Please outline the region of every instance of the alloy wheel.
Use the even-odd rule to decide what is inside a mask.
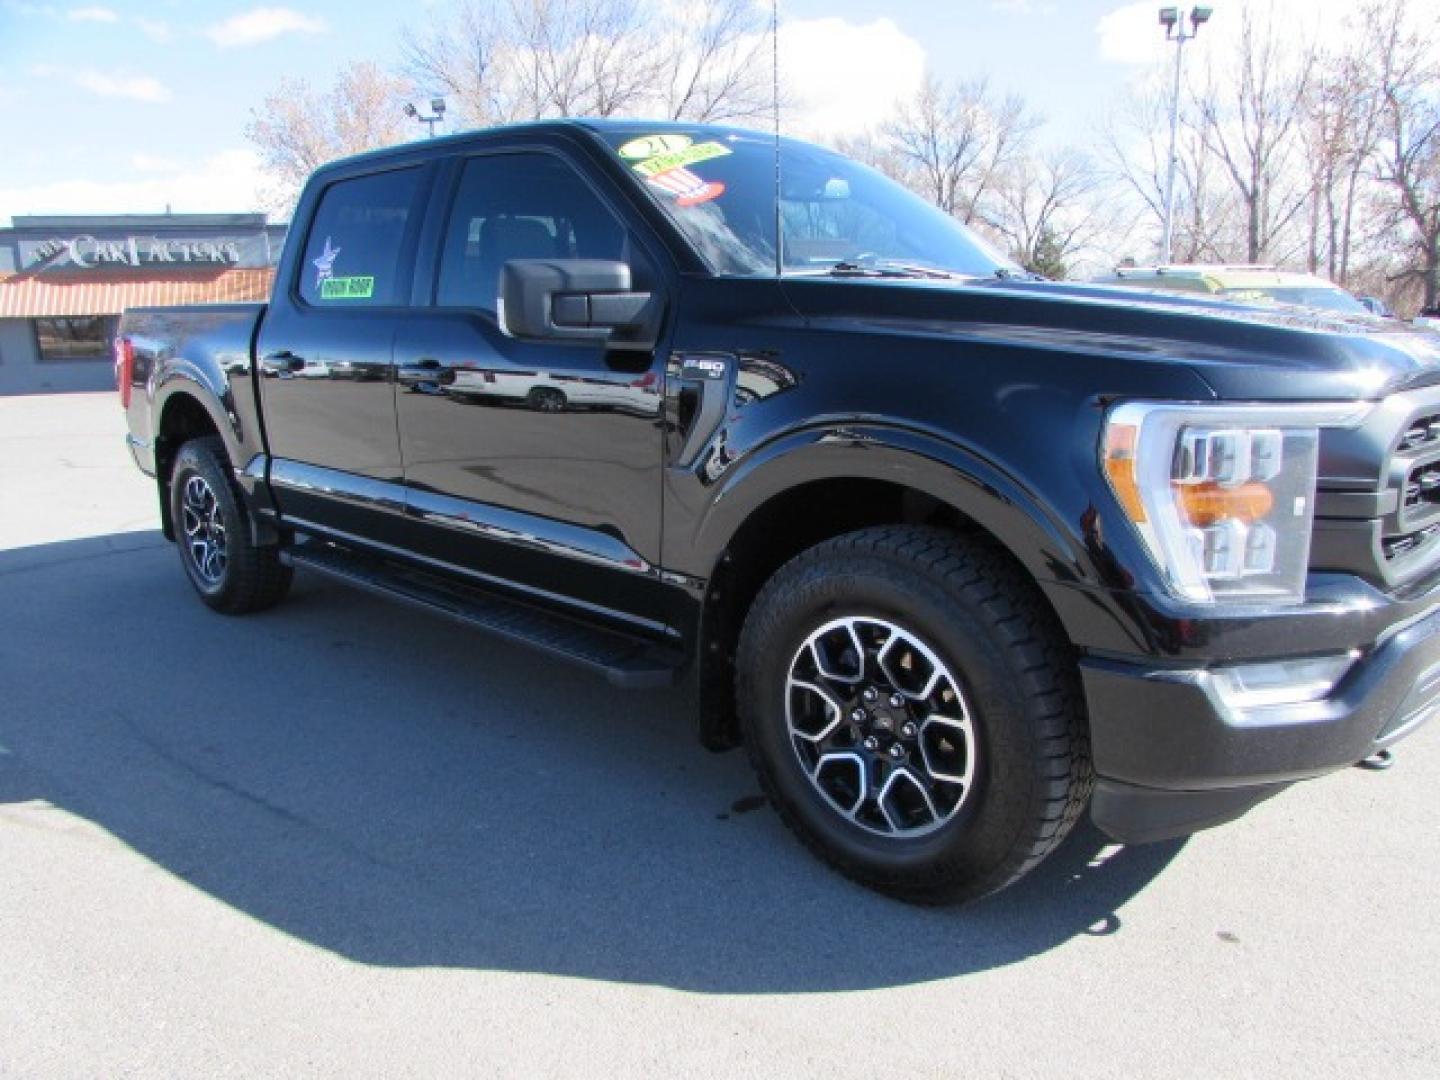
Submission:
[[[953,819],[974,790],[977,756],[974,726],[958,679],[933,649],[914,633],[884,618],[855,616],[831,620],[809,635],[792,658],[786,685],[786,720],[792,748],[814,787],[839,815],[870,832],[894,838],[910,838],[929,834]]]
[[[207,480],[201,475],[192,475],[186,480],[182,496],[182,527],[185,537],[186,549],[192,567],[204,582],[210,585],[218,585],[224,576],[227,558],[226,529],[224,518],[214,492]]]

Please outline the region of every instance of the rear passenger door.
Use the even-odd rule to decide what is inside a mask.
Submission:
[[[396,340],[399,430],[410,511],[417,527],[416,542],[428,556],[511,584],[622,614],[650,613],[660,548],[662,350],[629,351],[590,341],[521,341],[505,335],[497,319],[499,271],[511,258],[605,259],[630,265],[634,290],[657,291],[656,260],[611,201],[568,159],[553,151],[527,150],[478,154],[454,162],[453,196],[425,242],[437,255],[429,309],[417,309]]]
[[[412,287],[415,249],[432,165],[406,165],[338,178],[307,198],[297,218],[311,222],[299,253],[284,269],[257,341],[265,428],[271,460],[270,478],[282,515],[295,522],[391,542],[403,539],[403,469],[395,421],[394,337],[404,318]]]

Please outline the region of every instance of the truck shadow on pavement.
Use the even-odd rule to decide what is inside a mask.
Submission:
[[[688,693],[627,694],[579,672],[448,623],[302,576],[288,602],[266,614],[235,620],[210,613],[191,595],[169,546],[154,532],[91,538],[0,553],[0,681],[0,804],[43,800],[95,824],[181,880],[277,930],[360,963],[536,972],[725,993],[816,992],[911,984],[1021,962],[1079,935],[1124,932],[1121,908],[1176,856],[1180,843],[1116,849],[1088,824],[1028,880],[968,909],[919,909],[874,896],[816,864],[760,802],[743,754],[711,755],[696,744]]]

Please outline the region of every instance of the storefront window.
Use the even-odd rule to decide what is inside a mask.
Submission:
[[[39,356],[42,361],[88,361],[109,360],[111,353],[111,343],[116,330],[116,317],[107,315],[63,318],[41,318],[33,320]]]

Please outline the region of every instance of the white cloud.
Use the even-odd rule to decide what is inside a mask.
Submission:
[[[889,116],[897,102],[914,96],[922,83],[926,67],[926,49],[888,18],[879,18],[867,24],[857,24],[835,17],[782,22],[780,29],[780,65],[782,81],[794,105],[788,116],[789,133],[798,136],[853,132],[878,125]]]
[[[152,155],[140,152],[131,155],[130,161],[132,168],[139,172],[152,173],[178,172],[182,167],[172,159]]]
[[[1037,2],[1037,0],[990,0],[990,9],[1012,14],[1023,15],[1039,14],[1044,15],[1053,14],[1057,9],[1057,4],[1053,2]]]
[[[194,164],[151,175],[136,174],[102,181],[85,178],[64,179],[26,187],[0,188],[0,221],[16,214],[95,214],[161,212],[169,205],[175,212],[240,212],[259,208],[262,173],[258,156],[251,150],[238,148],[222,151]],[[106,176],[113,176],[115,170],[107,167]]]
[[[266,42],[290,33],[323,33],[329,28],[322,18],[306,15],[289,8],[279,7],[261,7],[252,9],[209,27],[204,32],[214,43],[223,48],[250,46]]]
[[[153,76],[115,76],[92,70],[83,70],[75,73],[73,77],[76,84],[100,96],[119,98],[152,103],[162,103],[170,100],[171,92]]]
[[[168,23],[162,20],[140,17],[136,17],[133,22],[143,34],[151,40],[157,43],[166,43],[172,40],[174,36],[173,31]]]
[[[69,20],[75,22],[90,22],[110,24],[117,23],[120,18],[117,13],[110,9],[98,6],[90,6],[71,9],[66,13]]]
[[[102,97],[123,99],[149,103],[163,103],[169,101],[172,95],[168,88],[153,76],[121,74],[113,74],[96,69],[72,67],[60,68],[48,65],[34,65],[30,72],[39,77],[64,79],[81,88]]]

